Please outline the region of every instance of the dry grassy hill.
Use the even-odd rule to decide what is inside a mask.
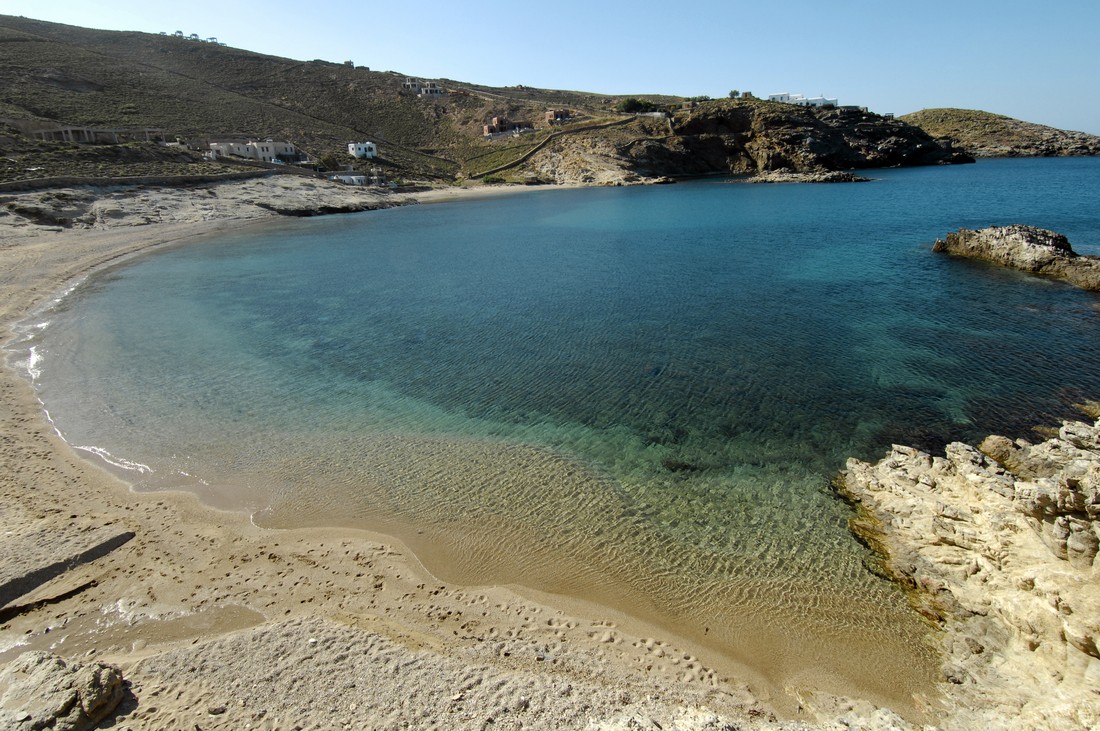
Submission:
[[[346,151],[348,141],[377,141],[382,159],[361,165],[382,165],[390,179],[449,182],[466,179],[607,184],[690,175],[744,173],[780,169],[811,171],[968,161],[909,124],[854,109],[812,109],[754,99],[716,100],[681,109],[681,98],[642,95],[636,108],[656,110],[655,116],[616,113],[621,98],[585,92],[514,87],[495,88],[444,79],[434,80],[449,93],[425,99],[404,88],[405,75],[321,60],[297,61],[167,35],[96,30],[0,15],[0,119],[107,128],[154,128],[162,139],[200,143],[216,136],[287,139],[331,169],[352,162]],[[166,149],[144,140],[124,146],[37,142],[0,126],[0,179],[69,175],[169,174],[211,167],[183,148]],[[527,133],[490,140],[482,135],[483,126],[496,116],[531,127]],[[571,109],[571,120],[554,126],[545,121],[546,109]]]
[[[902,116],[902,120],[919,127],[935,138],[947,137],[956,141],[958,146],[977,157],[1017,157],[1095,155],[1100,154],[1100,137],[1080,132],[1065,131],[983,111],[946,108],[923,110]]]
[[[544,110],[568,105],[590,119],[607,115],[617,99],[594,94],[524,88],[496,89],[442,80],[441,85],[454,92],[439,100],[423,100],[403,88],[404,75],[319,60],[304,62],[170,36],[133,32],[101,31],[0,15],[0,118],[37,120],[97,127],[149,127],[163,130],[166,139],[223,136],[270,137],[290,140],[316,157],[342,153],[350,140],[368,139],[379,142],[385,160],[408,175],[448,179],[461,171],[466,163],[500,147],[482,140],[482,125],[495,116],[541,125]]]

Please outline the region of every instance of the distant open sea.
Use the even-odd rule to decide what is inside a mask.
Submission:
[[[977,165],[877,171],[869,184],[749,185],[714,179],[666,186],[543,192],[318,219],[293,220],[175,249],[97,274],[28,327],[36,387],[58,430],[72,445],[107,458],[137,489],[192,488],[216,504],[248,508],[259,525],[356,525],[397,535],[442,579],[471,584],[509,583],[607,604],[717,649],[778,683],[856,682],[883,696],[900,697],[927,687],[934,665],[924,628],[897,589],[867,570],[868,553],[846,531],[849,510],[829,488],[848,456],[877,460],[895,442],[931,449],[993,433],[1036,438],[1030,427],[1074,415],[1072,404],[1100,396],[1100,297],[1060,283],[930,253],[934,240],[957,228],[1024,222],[1065,233],[1078,252],[1100,254],[1100,159],[982,160]]]

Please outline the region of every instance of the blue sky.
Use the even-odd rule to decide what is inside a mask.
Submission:
[[[619,94],[644,93],[725,96],[732,88],[764,95],[781,91],[836,97],[842,102],[900,114],[930,107],[981,109],[1052,126],[1100,134],[1100,54],[1096,36],[1100,27],[1100,2],[1059,0],[1043,2],[968,0],[899,3],[888,0],[816,0],[649,2],[554,0],[550,2],[417,2],[247,0],[232,3],[198,0],[181,3],[138,1],[0,0],[0,13],[106,29],[199,33],[248,50],[300,59],[353,60],[356,64],[428,78],[447,78],[497,86],[524,85]]]

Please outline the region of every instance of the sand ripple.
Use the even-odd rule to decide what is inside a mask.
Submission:
[[[321,467],[307,458],[284,459],[272,469],[286,487],[276,489],[270,506],[255,518],[263,526],[337,525],[370,527],[395,533],[411,546],[428,569],[444,580],[470,585],[517,584],[609,605],[715,647],[739,662],[768,669],[774,678],[841,676],[890,693],[919,691],[931,676],[931,656],[923,642],[924,630],[892,587],[868,575],[828,574],[828,562],[812,555],[821,547],[798,545],[798,534],[760,534],[754,545],[735,545],[722,549],[688,542],[648,520],[623,486],[607,475],[549,449],[496,441],[401,435],[379,435],[296,449],[295,454],[326,454]],[[804,516],[808,536],[814,516]]]

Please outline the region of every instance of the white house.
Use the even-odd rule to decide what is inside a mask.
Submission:
[[[442,97],[445,93],[443,89],[437,82],[431,81],[427,81],[422,83],[418,96],[423,97]]]
[[[345,173],[341,174],[333,175],[329,176],[329,180],[342,183],[348,185],[368,185],[368,178],[364,175]]]
[[[353,142],[348,144],[348,153],[353,156],[361,159],[365,158],[372,159],[377,156],[377,147],[376,143],[370,142]]]
[[[219,157],[235,156],[267,162],[275,162],[296,161],[299,157],[299,152],[293,144],[287,142],[268,139],[261,141],[218,141],[209,143],[210,156],[215,159]]]
[[[251,151],[251,158],[266,162],[285,161],[286,158],[296,158],[298,153],[294,145],[287,142],[268,139],[263,141],[248,141],[247,146]]]
[[[275,158],[274,145],[273,143],[249,141],[246,146],[250,153],[251,158],[265,162],[270,162]]]
[[[210,152],[210,156],[215,159],[222,157],[235,156],[252,158],[252,154],[245,142],[223,141],[209,143]]]
[[[786,103],[801,106],[815,107],[834,106],[839,106],[837,98],[826,98],[822,96],[808,98],[800,94],[780,93],[768,95],[768,100]]]
[[[445,90],[436,82],[416,79],[409,77],[403,83],[403,89],[414,92],[417,96],[422,98],[429,97],[441,97],[445,95]]]

